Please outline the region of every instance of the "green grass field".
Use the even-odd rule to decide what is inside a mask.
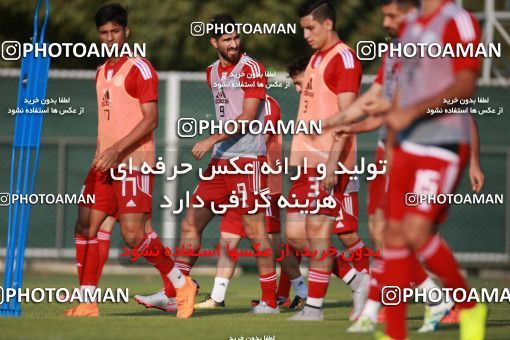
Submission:
[[[226,300],[227,308],[209,311],[196,311],[193,317],[187,320],[177,320],[174,315],[140,306],[132,299],[127,304],[107,304],[101,305],[101,318],[68,318],[63,316],[63,312],[71,304],[48,303],[23,305],[23,315],[19,318],[0,318],[0,339],[32,339],[36,338],[51,339],[67,339],[74,338],[85,339],[98,338],[127,339],[133,338],[149,340],[162,338],[169,339],[221,339],[255,337],[262,339],[264,335],[274,335],[276,339],[373,339],[373,334],[348,334],[344,332],[349,325],[348,316],[350,310],[350,292],[343,283],[333,278],[325,302],[325,322],[293,322],[284,320],[294,314],[284,310],[280,315],[249,315],[249,301],[259,296],[258,278],[253,274],[244,274],[231,280]],[[130,297],[138,293],[145,294],[152,293],[160,289],[159,277],[155,276],[105,276],[101,283],[102,287],[129,288]],[[510,304],[490,304],[489,309],[486,339],[510,339]],[[411,330],[410,339],[458,339],[458,326],[443,326],[439,333],[424,335],[414,332],[421,324],[423,308],[421,305],[412,305],[409,310],[408,323]],[[57,275],[27,275],[25,279],[25,287],[61,287],[74,288],[77,277],[70,275]],[[486,280],[472,279],[471,284],[476,287],[505,287],[509,282],[501,280]],[[202,299],[210,292],[213,282],[213,277],[196,277],[202,287],[198,299]]]

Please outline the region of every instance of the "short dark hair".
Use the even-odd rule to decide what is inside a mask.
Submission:
[[[333,27],[336,27],[336,12],[333,6],[329,1],[323,0],[308,0],[300,6],[298,13],[300,18],[304,17],[311,14],[313,19],[317,21],[322,24],[325,20],[330,19],[333,23]]]
[[[224,33],[225,25],[230,24],[235,25],[236,23],[232,16],[227,13],[224,13],[220,14],[214,15],[210,21],[210,24],[214,25],[214,27],[210,34],[212,38],[218,39],[222,35],[226,33]]]
[[[409,9],[410,7],[419,8],[422,1],[418,0],[380,0],[382,6],[383,5],[389,5],[394,3],[395,4],[401,8],[405,9]]]
[[[303,56],[288,65],[287,70],[289,77],[293,77],[298,75],[306,70],[307,67],[310,60],[311,56]]]
[[[122,26],[122,27],[126,27],[128,22],[128,17],[127,10],[118,3],[114,3],[103,6],[97,12],[95,16],[95,21],[97,29],[98,28],[103,25],[109,22],[113,22],[118,24]]]

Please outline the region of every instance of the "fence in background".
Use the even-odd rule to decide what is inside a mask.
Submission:
[[[61,116],[49,115],[44,122],[40,162],[35,193],[78,193],[88,170],[95,150],[95,138],[97,131],[97,105],[93,71],[51,71],[47,97],[70,97],[72,106],[85,108],[81,116]],[[157,154],[163,156],[166,164],[172,165],[181,162],[194,162],[189,151],[198,138],[182,139],[177,136],[176,123],[179,117],[192,117],[198,119],[214,119],[214,114],[210,91],[205,82],[205,74],[184,72],[160,72],[159,127],[156,132]],[[452,246],[459,260],[465,263],[504,265],[510,264],[510,205],[505,201],[505,205],[483,206],[452,206],[449,219],[441,230],[444,236]],[[75,206],[36,206],[32,209],[26,257],[45,258],[70,258],[74,256],[74,226],[77,210]],[[486,186],[483,192],[504,194],[506,200],[510,197],[510,141],[507,136],[510,128],[509,112],[498,116],[480,116],[477,120],[480,129],[482,165],[486,173]],[[4,160],[0,164],[0,192],[9,191],[8,173],[13,127],[13,117],[7,114],[8,109],[15,105],[19,70],[0,70],[0,157]],[[189,174],[177,181],[171,182],[158,178],[155,182],[153,219],[155,228],[169,246],[174,245],[182,215],[174,216],[169,209],[158,208],[163,195],[175,198],[182,198],[186,190],[193,191],[196,181],[196,174]],[[269,89],[270,94],[277,99],[281,107],[284,120],[294,119],[297,109],[298,97],[291,85],[288,89]],[[490,106],[510,108],[510,100],[507,95],[509,89],[490,82],[484,82],[476,96],[490,97]],[[359,136],[359,155],[372,159],[376,136],[372,134]],[[360,231],[363,236],[367,236],[365,208],[366,183],[362,183],[360,191]],[[0,207],[0,246],[5,244],[7,208]],[[210,244],[218,237],[218,220],[206,229],[204,236]],[[121,241],[118,233],[114,235],[112,256],[117,256]],[[469,193],[469,185],[465,175],[460,188],[461,193]],[[368,85],[374,77],[365,77],[363,83]],[[290,142],[290,136],[286,136],[283,141],[287,147]],[[280,74],[276,78],[285,82],[290,81]],[[197,163],[205,167],[207,160]],[[4,255],[4,249],[0,249],[0,255]]]

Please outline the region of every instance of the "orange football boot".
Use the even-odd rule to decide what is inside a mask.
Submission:
[[[442,319],[440,323],[443,324],[458,324],[459,322],[459,308],[456,306],[454,306],[446,316]]]
[[[81,303],[77,306],[73,308],[68,309],[63,313],[67,316],[72,316],[81,317],[85,316],[94,317],[98,317],[99,315],[99,309],[97,303],[93,302],[94,303]]]
[[[176,292],[177,308],[177,318],[188,318],[192,315],[194,311],[195,299],[197,291],[197,286],[193,282],[193,281],[190,277],[186,276],[185,279],[185,283],[183,287],[179,288],[175,288]]]

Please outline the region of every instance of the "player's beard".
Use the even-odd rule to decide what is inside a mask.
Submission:
[[[225,51],[220,50],[222,49],[218,49],[219,54],[221,55],[223,59],[224,59],[231,64],[235,65],[239,61],[239,57],[241,53],[241,47],[239,46],[237,50],[237,52],[233,58],[232,56],[232,58],[228,56],[228,49]]]
[[[399,35],[397,31],[392,30],[388,30],[388,34],[390,38],[390,39],[394,39],[398,38]]]

